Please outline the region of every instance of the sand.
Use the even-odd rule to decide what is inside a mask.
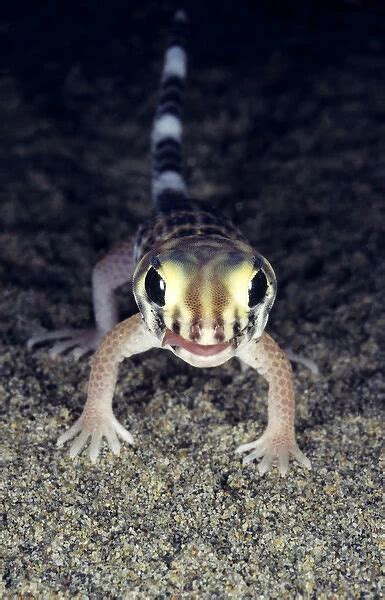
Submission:
[[[190,77],[186,102],[186,170],[193,195],[232,217],[278,272],[279,294],[267,330],[283,345],[316,361],[321,373],[315,375],[301,365],[295,366],[298,444],[312,461],[311,473],[294,464],[285,479],[274,468],[262,478],[253,464],[243,468],[235,447],[260,435],[267,420],[267,386],[252,369],[243,371],[235,360],[213,370],[194,369],[166,352],[153,351],[123,362],[114,402],[116,416],[134,435],[135,447],[124,447],[118,459],[104,448],[100,462],[93,467],[85,456],[72,462],[66,448],[56,449],[56,438],[81,414],[90,360],[48,359],[46,348],[27,351],[26,340],[34,333],[64,326],[86,326],[92,319],[90,280],[92,266],[116,242],[132,234],[149,211],[149,137],[168,13],[153,3],[134,9],[129,20],[121,2],[111,12],[75,10],[73,17],[46,17],[42,34],[42,12],[9,18],[5,32],[12,44],[0,88],[1,129],[0,300],[2,440],[5,526],[2,531],[3,598],[278,598],[380,598],[381,449],[384,393],[385,86],[384,19],[356,5],[326,15],[318,8],[280,17],[245,7],[237,13],[228,2],[217,20],[214,4],[192,37]],[[122,318],[135,311],[128,285],[119,294]]]

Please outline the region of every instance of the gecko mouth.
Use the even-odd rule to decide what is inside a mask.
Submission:
[[[221,352],[231,346],[231,342],[224,342],[216,344],[208,345],[199,344],[192,341],[187,340],[178,334],[175,333],[168,329],[167,329],[162,342],[162,346],[169,345],[173,347],[179,347],[183,348],[189,352],[196,355],[203,356],[212,356],[217,354]]]

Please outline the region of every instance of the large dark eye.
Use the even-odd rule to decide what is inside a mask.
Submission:
[[[251,309],[263,301],[267,290],[267,280],[265,275],[262,270],[259,270],[252,279],[249,284],[249,299],[248,305]]]
[[[145,288],[148,298],[159,306],[165,306],[165,295],[166,285],[164,281],[156,270],[152,266],[145,277]]]

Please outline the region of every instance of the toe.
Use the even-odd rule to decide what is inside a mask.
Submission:
[[[67,350],[76,345],[75,341],[71,339],[72,340],[66,340],[62,342],[57,343],[50,349],[49,354],[50,358],[56,359],[54,358],[56,358]]]
[[[115,455],[119,455],[120,451],[121,445],[114,430],[110,426],[106,431],[105,433],[109,446],[111,450]]]
[[[78,455],[86,443],[90,435],[91,434],[87,431],[83,430],[75,440],[71,446],[69,453],[71,458],[73,458]]]
[[[288,450],[285,448],[279,452],[278,459],[278,463],[280,475],[284,477],[287,473],[289,468],[289,455]]]
[[[274,457],[274,450],[272,449],[268,449],[264,455],[262,459],[258,464],[257,467],[260,474],[261,475],[265,474],[270,468],[272,464]]]
[[[258,442],[256,441],[248,443],[246,443],[241,445],[236,448],[235,452],[237,453],[241,453],[246,452],[255,448]]]
[[[71,353],[71,355],[75,362],[76,362],[87,353],[91,352],[92,348],[85,345],[84,346],[80,346],[74,349]]]
[[[57,441],[57,446],[60,447],[67,441],[71,439],[81,430],[82,426],[80,420],[77,420],[69,429],[59,436],[58,440]]]
[[[253,452],[249,454],[242,459],[242,465],[245,466],[249,464],[255,460],[256,458],[256,457]]]
[[[130,444],[132,445],[134,441],[132,434],[123,427],[115,417],[113,417],[113,424],[117,434],[125,441]]]
[[[311,463],[310,461],[297,446],[296,446],[292,453],[297,462],[306,468],[310,470],[311,468]]]
[[[264,448],[266,441],[266,437],[264,434],[261,436],[256,440],[255,441],[243,444],[236,448],[235,452],[240,453],[247,452],[251,450],[258,451],[258,449],[263,448]]]
[[[102,439],[102,435],[99,431],[98,433],[96,433],[92,436],[89,451],[89,456],[92,463],[96,463],[100,451]]]

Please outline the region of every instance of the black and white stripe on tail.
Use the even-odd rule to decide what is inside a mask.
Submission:
[[[152,132],[152,189],[153,201],[158,211],[164,212],[181,207],[187,204],[187,194],[185,182],[182,173],[182,154],[181,150],[182,134],[182,97],[186,73],[186,63],[185,40],[186,18],[184,11],[178,11],[174,17],[172,35],[165,56],[160,89],[160,95]]]

